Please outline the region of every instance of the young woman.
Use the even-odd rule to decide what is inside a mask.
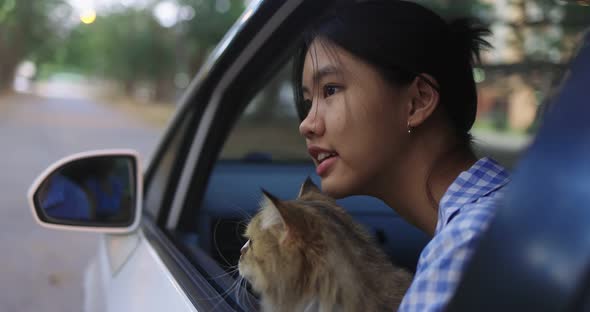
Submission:
[[[420,256],[414,281],[404,297],[400,311],[441,311],[451,298],[467,262],[492,217],[502,190],[509,180],[508,173],[491,158],[477,159],[470,146],[470,131],[476,115],[477,95],[471,69],[481,47],[490,46],[481,38],[489,31],[477,26],[472,20],[464,19],[447,22],[431,11],[415,3],[391,0],[361,1],[338,8],[317,22],[306,35],[295,63],[295,81],[298,109],[302,119],[300,131],[306,140],[310,154],[316,164],[323,191],[336,198],[354,195],[372,195],[384,201],[404,218],[433,237]]]

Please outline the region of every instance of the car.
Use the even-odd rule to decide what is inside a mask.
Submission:
[[[236,266],[244,239],[241,234],[245,222],[257,211],[261,187],[282,198],[293,198],[306,177],[319,181],[297,129],[296,113],[287,112],[289,64],[295,40],[305,27],[329,8],[346,0],[275,0],[252,2],[222,40],[189,86],[154,155],[143,171],[137,152],[130,150],[99,150],[72,155],[53,164],[34,181],[28,195],[33,215],[40,225],[62,230],[102,232],[97,252],[84,273],[84,311],[257,311],[257,297],[244,286],[236,293]],[[590,111],[582,92],[590,83],[590,35],[585,35],[558,94],[544,102],[538,133],[527,150],[528,141],[513,148],[480,145],[480,151],[494,155],[515,172],[514,185],[476,252],[449,307],[451,311],[496,310],[574,311],[588,306],[590,251],[590,219],[588,215],[590,172],[586,159],[590,159],[590,124],[586,120]],[[365,225],[394,263],[415,271],[418,255],[430,238],[406,222],[382,202],[369,197],[356,196],[338,201],[356,220]],[[74,200],[54,194],[89,194],[89,203],[72,205]],[[101,201],[116,201],[116,211],[101,208]],[[269,111],[266,103],[280,103],[268,114],[256,113]],[[539,63],[557,71],[562,70],[559,65]],[[513,70],[498,66],[498,72]]]

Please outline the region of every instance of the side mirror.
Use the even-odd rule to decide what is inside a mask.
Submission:
[[[28,194],[29,205],[36,220],[40,225],[51,228],[108,233],[126,233],[134,231],[140,222],[143,192],[142,187],[142,173],[140,165],[139,155],[133,150],[100,150],[75,154],[60,160],[47,168],[35,181],[30,188]]]

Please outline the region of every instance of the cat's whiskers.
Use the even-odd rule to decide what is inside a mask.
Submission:
[[[232,269],[222,274],[214,276],[211,276],[207,279],[210,280],[214,280],[222,278],[228,276],[232,276],[233,278],[234,273],[238,272],[239,270],[237,265],[233,266],[228,267],[228,269]]]
[[[221,199],[222,204],[231,208],[233,210],[231,211],[236,211],[240,213],[243,219],[250,219],[252,218],[252,214],[239,205],[234,203],[229,202],[227,199],[223,198],[224,199]],[[252,196],[251,200],[255,200],[256,199]]]
[[[249,307],[252,307],[251,303],[249,299],[247,287],[246,283],[248,282],[245,280],[243,280],[241,288],[241,297],[246,300],[245,304],[249,304]]]
[[[241,214],[243,219],[238,221],[232,221],[238,224],[235,228],[235,234],[238,239],[243,238],[243,233],[238,233],[238,231],[245,229],[245,225],[249,223],[253,216],[247,211],[238,205],[230,203],[227,201],[224,202],[228,205]],[[215,249],[220,257],[225,263],[225,264],[229,266],[234,266],[230,262],[223,254],[220,250],[219,245],[217,241],[217,232],[221,219],[215,223],[213,234],[213,244]]]
[[[221,299],[220,302],[223,302],[224,297],[225,298],[233,292],[238,288],[239,288],[239,282],[241,278],[241,276],[239,279],[235,279],[227,290],[220,294],[215,296],[209,297],[199,297],[199,299],[206,300]],[[219,303],[215,305],[217,306],[221,303]]]
[[[242,306],[241,300],[241,296],[240,296],[243,286],[244,277],[240,276],[237,289],[236,290],[236,295],[235,293],[237,303],[241,306]]]
[[[213,244],[217,252],[220,257],[225,263],[227,266],[232,267],[235,265],[229,262],[225,257],[219,248],[219,246],[217,242],[217,232],[219,225],[221,221],[217,221],[214,227],[213,236]]]
[[[255,308],[257,306],[255,302],[254,304],[252,301],[253,299],[252,297],[249,293],[247,286],[248,285],[244,285],[243,287],[244,289],[244,293],[245,293],[249,308]],[[244,280],[244,284],[246,284],[248,282]]]
[[[214,305],[212,311],[214,311],[225,301],[224,299],[239,288],[241,277],[237,279],[236,279],[228,289],[224,292],[218,296],[217,296],[210,298],[204,298],[208,300],[218,298],[220,299],[218,303]]]

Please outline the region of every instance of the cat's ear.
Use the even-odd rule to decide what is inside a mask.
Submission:
[[[304,182],[301,186],[299,193],[297,197],[298,198],[300,198],[306,195],[311,194],[321,193],[321,191],[313,182],[309,176],[308,176]]]
[[[296,216],[297,214],[296,210],[291,209],[286,202],[282,201],[266,191],[262,188],[263,198],[262,204],[261,227],[263,230],[273,226],[280,225],[282,232],[280,240],[281,243],[298,241],[301,236],[301,229],[303,229],[300,219]]]
[[[286,227],[285,216],[286,213],[284,209],[283,204],[280,200],[262,188],[263,198],[261,205],[263,210],[261,227],[264,229],[279,224],[281,224]]]

